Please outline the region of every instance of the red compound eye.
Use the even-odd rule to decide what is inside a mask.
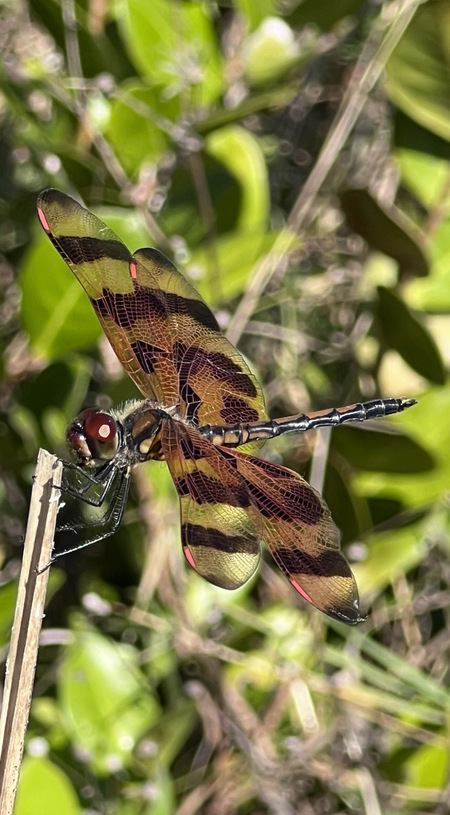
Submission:
[[[113,440],[117,433],[117,426],[115,420],[109,414],[99,411],[94,407],[83,412],[79,418],[82,423],[86,437],[99,442],[109,442]]]
[[[72,448],[76,451],[81,450],[84,444],[86,444],[86,439],[84,434],[72,426],[67,429],[67,440],[71,448]]]
[[[116,455],[119,444],[119,435],[117,423],[112,416],[95,408],[87,408],[71,424],[67,432],[67,438],[70,449],[82,466],[92,464],[111,459]]]

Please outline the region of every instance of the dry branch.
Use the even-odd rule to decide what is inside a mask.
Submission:
[[[62,463],[44,450],[39,450],[37,465],[31,499],[16,606],[7,666],[0,722],[0,815],[12,815],[16,795],[30,706],[38,652],[39,639],[44,611],[49,571],[37,572],[50,561],[57,515],[59,492],[58,487],[61,483]]]

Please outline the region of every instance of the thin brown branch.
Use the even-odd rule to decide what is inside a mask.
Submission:
[[[0,815],[12,815],[17,788],[31,701],[49,573],[48,569],[38,575],[38,570],[46,565],[50,560],[56,523],[59,493],[58,488],[61,482],[62,463],[43,449],[39,453],[31,499],[18,592],[7,667],[0,723]]]

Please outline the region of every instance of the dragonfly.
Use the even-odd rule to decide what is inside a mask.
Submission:
[[[72,458],[64,467],[84,476],[84,484],[65,488],[86,503],[99,507],[103,517],[91,522],[87,539],[61,555],[111,536],[121,524],[129,492],[131,472],[136,465],[152,461],[166,461],[180,502],[182,548],[186,559],[201,577],[218,587],[233,590],[245,584],[257,570],[263,542],[281,570],[304,600],[331,617],[351,625],[362,621],[356,580],[340,548],[340,535],[322,496],[298,473],[253,454],[252,442],[260,444],[276,436],[396,414],[415,404],[414,398],[379,399],[328,410],[273,419],[267,417],[262,389],[240,353],[223,334],[213,314],[195,288],[159,250],[144,247],[133,254],[107,225],[67,194],[48,188],[38,198],[37,213],[45,233],[84,289],[110,343],[124,369],[144,397],[110,412],[93,406],[82,411],[66,431]],[[77,525],[86,529],[88,520]]]

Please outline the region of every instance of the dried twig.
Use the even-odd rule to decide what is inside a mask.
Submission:
[[[30,707],[49,572],[47,569],[39,575],[37,571],[50,561],[57,514],[59,492],[58,488],[61,482],[62,463],[44,450],[40,450],[32,493],[16,607],[7,667],[0,723],[0,815],[11,815],[14,807]]]

